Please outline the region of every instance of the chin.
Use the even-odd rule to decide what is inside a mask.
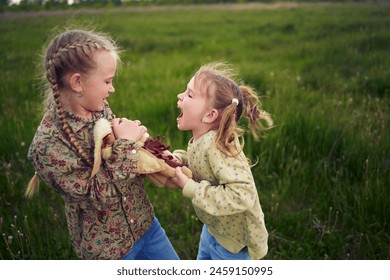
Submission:
[[[182,125],[179,123],[177,125],[177,129],[181,131],[185,131],[187,129],[183,129]]]

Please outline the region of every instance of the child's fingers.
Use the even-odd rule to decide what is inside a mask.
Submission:
[[[184,175],[182,171],[181,167],[176,167],[175,170],[176,177],[182,177],[180,176]]]
[[[145,126],[141,125],[140,126],[141,122],[137,120],[135,121],[130,120],[126,118],[115,118],[112,122],[112,127],[116,138],[121,138],[136,141],[140,140],[145,133],[147,132],[147,128]]]
[[[119,118],[114,118],[112,121],[112,126],[117,126],[120,122],[121,119]]]
[[[140,132],[141,130],[142,135],[147,132],[147,128],[145,126],[141,125],[140,128]]]
[[[176,167],[175,170],[175,175],[177,176],[171,179],[181,188],[183,188],[186,183],[189,179],[183,172],[181,167]]]

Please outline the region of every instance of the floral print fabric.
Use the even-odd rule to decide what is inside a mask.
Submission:
[[[62,128],[62,124],[54,110],[49,110],[43,118],[37,130],[29,150],[28,156],[40,178],[62,196],[65,203],[65,213],[68,227],[73,246],[79,258],[84,259],[119,259],[131,250],[134,244],[151,226],[154,216],[154,211],[142,184],[142,178],[136,173],[138,146],[133,142],[118,138],[113,145],[113,152],[110,159],[102,162],[99,172],[91,180],[90,175],[93,167],[87,165],[74,150]],[[94,113],[92,120],[84,120],[70,113],[66,113],[67,121],[75,133],[83,149],[93,158],[94,143],[93,138],[93,130],[95,122],[102,117],[112,121],[113,115],[107,103],[103,111]]]

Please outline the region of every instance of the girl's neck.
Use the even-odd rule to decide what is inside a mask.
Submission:
[[[72,113],[78,117],[88,120],[92,119],[92,112],[86,110],[77,103],[75,102],[71,99],[73,97],[67,98],[63,96],[73,96],[66,93],[65,94],[61,94],[61,103],[63,107],[63,109],[71,113]]]
[[[192,130],[193,138],[194,142],[195,141],[200,138],[205,134],[212,130],[217,130],[219,125],[219,121],[215,121],[212,123],[202,123],[201,127],[199,127],[196,131]]]
[[[209,127],[208,128],[201,131],[195,132],[193,130],[193,136],[192,140],[195,141],[196,141],[202,137],[202,136],[206,134],[210,131],[214,129],[215,128]]]

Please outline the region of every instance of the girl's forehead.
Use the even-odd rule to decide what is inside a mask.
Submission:
[[[101,66],[109,66],[114,63],[116,64],[116,59],[117,61],[115,54],[112,52],[104,50],[100,51],[98,51],[96,52],[94,57],[96,62]]]
[[[193,91],[191,92],[200,94],[202,90],[201,86],[200,88],[201,81],[200,83],[196,76],[193,76],[187,85],[188,90]]]
[[[214,85],[213,81],[206,73],[202,72],[198,72],[193,78],[195,91],[196,90],[203,95],[206,95],[208,98],[211,95],[215,88],[215,83]]]
[[[117,64],[117,60],[115,54],[111,52],[107,51],[98,51],[95,55],[94,57],[96,65],[95,72],[96,73],[98,72],[102,74],[109,74],[116,71]]]
[[[192,79],[194,87],[197,89],[204,89],[204,88],[206,84],[206,80],[203,74],[202,76],[201,74],[197,73]]]
[[[189,88],[192,87],[194,87],[195,83],[195,76],[193,76],[190,80],[187,85]]]

